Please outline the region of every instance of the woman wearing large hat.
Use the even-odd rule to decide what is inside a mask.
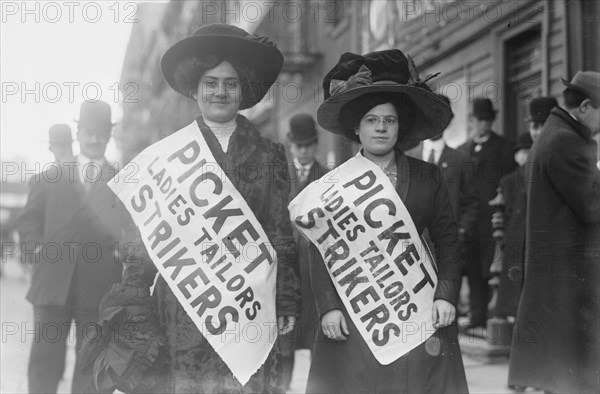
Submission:
[[[315,393],[330,392],[392,392],[396,393],[467,392],[465,374],[457,338],[455,306],[458,296],[460,275],[457,257],[457,229],[446,188],[436,166],[404,155],[403,150],[412,147],[419,141],[432,137],[445,129],[452,116],[451,108],[432,92],[425,82],[421,80],[411,59],[398,50],[384,50],[362,56],[351,53],[343,54],[338,63],[324,78],[325,100],[318,110],[317,119],[322,128],[362,144],[360,154],[382,169],[392,186],[389,190],[398,194],[410,215],[419,235],[427,228],[435,247],[435,255],[438,271],[432,311],[435,333],[425,341],[388,365],[383,365],[378,362],[350,317],[336,290],[321,256],[315,250],[311,255],[311,280],[322,328],[315,345],[309,376],[307,391]]]
[[[284,147],[264,137],[238,110],[252,107],[262,99],[276,79],[283,63],[282,53],[265,37],[258,37],[238,28],[222,24],[202,26],[193,35],[178,42],[166,51],[161,62],[162,72],[169,85],[179,93],[197,102],[201,114],[196,120],[199,137],[204,139],[215,159],[245,201],[274,247],[277,255],[276,310],[280,335],[291,331],[299,314],[299,285],[296,273],[295,247],[287,206],[290,184]],[[125,261],[123,284],[114,288],[105,298],[101,307],[105,321],[114,321],[121,307],[127,308],[121,315],[140,329],[139,341],[131,345],[131,336],[117,331],[129,348],[123,348],[117,363],[104,354],[105,362],[97,362],[94,369],[98,388],[103,391],[117,388],[129,392],[169,392],[173,393],[230,392],[266,392],[279,391],[278,349],[275,345],[264,363],[244,386],[240,383],[184,310],[163,278],[159,274],[152,297],[148,290],[158,275],[137,230],[132,229],[131,233],[139,250]],[[112,348],[118,348],[121,342],[113,339]]]

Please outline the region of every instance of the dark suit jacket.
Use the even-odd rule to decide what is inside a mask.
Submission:
[[[121,275],[121,265],[115,254],[119,247],[118,243],[125,220],[130,220],[129,215],[114,193],[107,187],[106,182],[115,175],[116,170],[107,164],[102,167],[101,179],[92,185],[91,189],[87,194],[79,178],[80,168],[73,165],[52,167],[49,171],[31,182],[29,196],[19,223],[19,229],[21,240],[31,252],[35,247],[36,243],[41,246],[39,254],[33,258],[34,262],[31,284],[27,298],[34,306],[57,306],[74,305],[79,308],[96,310],[104,294],[109,290],[112,283],[119,283]]]
[[[448,146],[445,146],[441,154],[437,164],[446,183],[450,201],[459,227],[467,232],[473,232],[477,221],[480,208],[480,204],[474,189],[468,181],[466,164],[470,158],[467,155],[459,151]],[[408,155],[420,160],[422,156],[423,143],[405,153]]]
[[[480,253],[480,261],[484,274],[489,275],[489,270],[493,257],[495,243],[492,236],[491,218],[493,211],[488,202],[493,199],[497,194],[500,179],[517,168],[510,142],[493,132],[487,142],[480,144],[481,148],[478,152],[474,149],[477,145],[471,139],[456,149],[467,155],[469,160],[465,163],[467,184],[474,189],[480,204],[480,212],[475,230],[467,233],[467,241],[479,243]]]
[[[316,310],[315,301],[311,285],[309,271],[309,262],[308,253],[310,242],[300,234],[298,230],[294,228],[294,236],[298,250],[298,259],[299,273],[301,281],[301,288],[302,302],[300,319],[297,324],[297,333],[294,337],[296,344],[296,348],[312,349],[316,337],[316,333],[319,328],[319,324],[318,315]],[[327,173],[327,169],[319,163],[315,161],[310,170],[309,174],[304,182],[300,182],[294,164],[290,163],[289,167],[290,171],[291,186],[290,201],[294,198],[309,184],[319,179]]]

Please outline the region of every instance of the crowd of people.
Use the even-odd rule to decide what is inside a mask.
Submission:
[[[289,118],[289,161],[283,144],[267,139],[240,111],[258,104],[276,80],[285,60],[274,42],[232,26],[217,24],[200,27],[193,35],[172,45],[160,63],[165,80],[176,92],[198,103],[200,116],[176,135],[193,130],[200,145],[191,144],[162,160],[192,164],[196,157],[212,157],[228,176],[220,183],[205,173],[190,190],[192,205],[185,218],[175,215],[181,227],[164,225],[147,234],[133,217],[156,197],[150,187],[125,199],[117,197],[110,182],[117,170],[104,157],[113,126],[110,106],[102,101],[82,103],[77,126],[78,155],[73,155],[71,129],[60,123],[49,128],[50,147],[59,165],[48,169],[55,173],[31,181],[28,200],[19,224],[20,238],[33,272],[27,298],[32,304],[36,326],[57,325],[67,327],[75,321],[77,357],[72,393],[115,392],[284,392],[290,386],[295,350],[306,349],[312,353],[307,392],[468,392],[458,334],[500,321],[509,325],[512,335],[508,386],[520,391],[530,387],[548,392],[599,392],[600,374],[598,271],[600,260],[600,175],[597,146],[593,138],[600,130],[600,73],[579,71],[570,81],[564,80],[563,105],[550,97],[535,97],[529,104],[529,132],[515,137],[516,145],[493,129],[497,112],[489,98],[474,99],[468,115],[469,140],[455,150],[444,143],[444,131],[453,119],[451,100],[434,92],[418,74],[412,59],[396,48],[362,54],[345,53],[323,79],[325,97],[316,114],[300,113]],[[205,271],[203,263],[177,286],[170,281],[195,265],[180,254],[163,261],[183,236],[157,252],[156,245],[183,231],[191,219],[218,228],[239,226],[221,241],[235,255],[232,237],[242,246],[265,235],[273,249],[274,269],[264,271],[264,286],[275,283],[265,298],[246,293],[235,301],[259,301],[247,319],[273,309],[277,336],[251,376],[244,382],[210,335],[225,335],[208,319],[209,336],[195,320],[220,302],[237,282],[217,283],[226,271]],[[28,372],[29,392],[54,393],[64,373],[68,331],[64,328],[57,339],[32,342]],[[319,137],[318,127],[361,145],[354,161],[367,171],[361,177],[344,164],[333,170],[316,160]],[[228,186],[238,191],[221,205],[205,210],[211,181],[217,195]],[[218,324],[238,323],[237,305],[219,305]],[[330,179],[351,179],[339,187],[337,199],[318,188]],[[306,215],[290,216],[294,202],[311,200],[318,204]],[[419,328],[419,339],[401,351],[407,322]],[[492,304],[492,262],[500,260],[499,285]],[[203,255],[216,243],[200,241],[210,235],[200,226],[195,232]],[[237,253],[235,264],[247,264],[246,273],[255,269],[256,258]],[[467,308],[458,308],[464,276],[468,295]],[[184,196],[167,206],[173,214],[188,198]],[[152,174],[158,186],[165,186],[164,173]],[[322,232],[317,242],[308,234],[311,227]],[[213,264],[210,255],[211,269],[229,260],[226,255]],[[191,176],[191,171],[177,174],[179,183]]]

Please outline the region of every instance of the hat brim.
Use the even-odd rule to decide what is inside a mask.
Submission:
[[[78,125],[93,125],[97,126],[99,124],[95,124],[83,122],[83,123],[76,119],[73,119],[74,122]],[[116,123],[108,123],[100,126],[104,127],[108,127],[112,128],[118,124],[118,122],[114,122]]]
[[[347,130],[340,121],[340,114],[343,107],[352,100],[369,93],[396,93],[410,99],[416,110],[416,118],[410,132],[399,136],[398,146],[404,150],[411,149],[421,141],[428,139],[444,131],[452,119],[452,109],[432,92],[416,86],[397,84],[375,84],[360,86],[330,97],[322,103],[317,112],[317,120],[320,126],[333,133],[338,134],[359,142],[352,130]]]
[[[577,85],[575,85],[571,83],[563,78],[560,78],[562,83],[565,87],[580,93],[592,99],[594,98],[590,96],[590,92],[583,88]]]
[[[288,131],[287,136],[288,140],[292,143],[300,145],[305,145],[316,142],[318,141],[318,137],[317,135],[303,139],[297,139],[293,138],[291,133],[289,132]]]
[[[180,94],[193,99],[189,91],[185,91],[175,81],[174,74],[177,67],[181,62],[193,57],[214,54],[238,60],[243,64],[253,69],[258,76],[260,81],[252,81],[252,85],[245,88],[251,90],[252,95],[242,91],[242,100],[240,104],[240,110],[249,108],[260,102],[275,81],[283,65],[284,58],[280,51],[273,45],[267,45],[241,37],[215,34],[209,34],[198,36],[191,36],[176,43],[165,52],[161,60],[161,69],[163,76],[169,85]]]

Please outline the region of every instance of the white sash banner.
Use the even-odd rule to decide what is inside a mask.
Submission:
[[[437,274],[430,254],[422,242],[409,213],[388,178],[380,168],[360,154],[342,164],[326,181],[313,182],[289,204],[292,223],[318,248],[337,291],[357,329],[379,363],[383,365],[388,365],[422,343],[434,333],[432,318],[433,297],[437,281]]]
[[[277,267],[276,253],[263,229],[244,199],[215,160],[196,122],[193,123],[145,149],[133,161],[136,165],[136,173],[118,175],[108,184],[126,206],[138,228],[152,261],[198,329],[226,364],[239,382],[244,385],[265,361],[277,337],[275,304]]]

